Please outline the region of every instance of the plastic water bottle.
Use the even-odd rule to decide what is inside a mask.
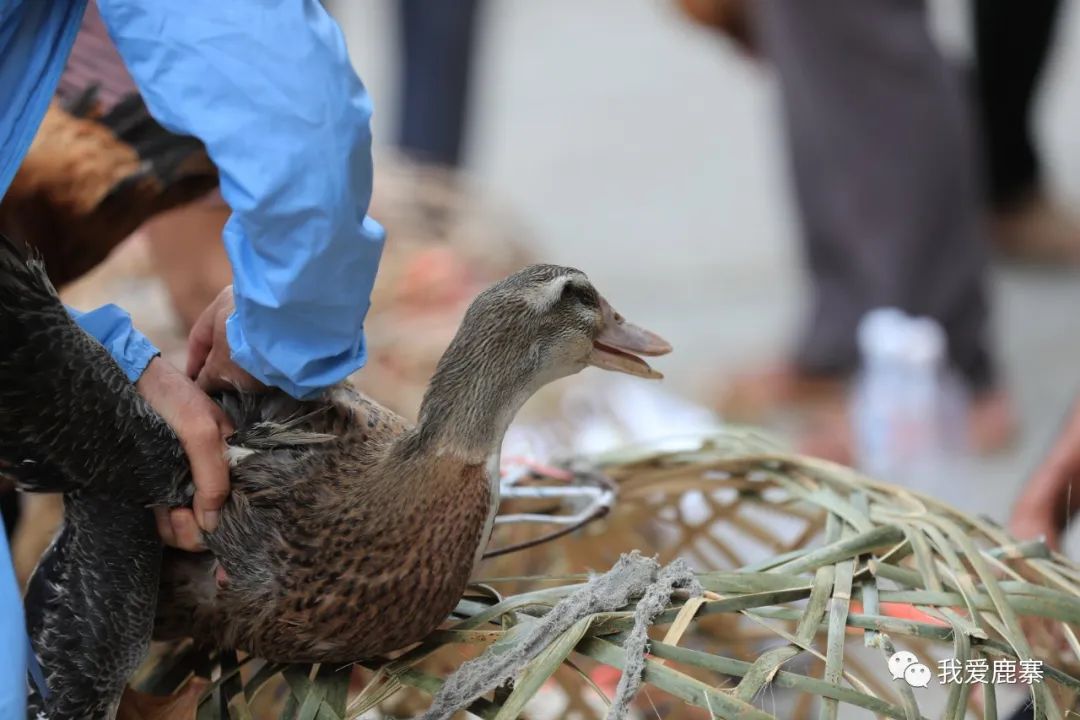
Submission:
[[[858,342],[861,358],[861,370],[854,389],[851,414],[856,444],[856,463],[869,475],[949,500],[961,490],[950,478],[958,478],[960,463],[966,455],[965,430],[966,401],[961,385],[947,368],[945,335],[939,324],[928,318],[913,318],[894,308],[881,308],[866,313],[858,329]]]

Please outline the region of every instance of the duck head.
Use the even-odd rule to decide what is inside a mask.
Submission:
[[[651,379],[663,377],[642,358],[670,353],[671,345],[657,335],[624,320],[580,270],[552,265],[536,265],[527,267],[484,291],[471,304],[453,341],[441,359],[421,407],[420,427],[442,438],[446,445],[471,457],[496,452],[507,427],[524,401],[543,385],[591,366]]]

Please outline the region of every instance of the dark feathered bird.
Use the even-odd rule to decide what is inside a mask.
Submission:
[[[546,265],[529,267],[486,290],[475,299],[429,384],[416,427],[342,383],[314,401],[299,402],[279,393],[219,398],[238,430],[229,440],[233,487],[218,530],[205,538],[209,553],[168,553],[162,568],[156,633],[162,637],[193,636],[198,643],[239,649],[276,661],[352,661],[391,651],[420,639],[445,620],[460,597],[487,540],[498,500],[498,457],[503,434],[521,404],[542,385],[592,365],[646,377],[660,376],[634,354],[663,354],[671,349],[661,338],[623,321],[579,270]],[[14,340],[0,349],[0,455],[9,465],[2,470],[28,489],[66,490],[65,528],[35,575],[28,603],[31,631],[53,695],[46,705],[50,718],[106,718],[140,657],[151,628],[160,549],[146,505],[180,503],[187,471],[175,436],[135,393],[113,361],[66,316],[36,263],[26,264],[10,250],[0,251],[0,332]]]
[[[116,245],[151,217],[204,195],[217,185],[217,173],[199,140],[174,134],[159,125],[149,114],[139,94],[129,95],[104,115],[97,114],[93,88],[66,105],[52,102],[25,158],[6,193],[0,200],[0,232],[41,252],[53,282],[60,287],[97,265]]]
[[[61,530],[35,571],[26,595],[27,623],[36,653],[43,662],[52,693],[45,716],[51,718],[111,718],[128,676],[136,669],[148,645],[156,601],[162,549],[147,505],[183,503],[189,490],[187,465],[175,434],[139,396],[104,348],[74,325],[57,298],[40,262],[25,262],[14,245],[0,237],[0,423],[0,473],[13,478],[21,489],[65,493],[65,519]],[[32,708],[43,708],[41,698],[31,697]]]

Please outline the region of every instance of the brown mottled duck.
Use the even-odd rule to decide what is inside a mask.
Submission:
[[[28,625],[49,684],[48,717],[110,717],[123,686],[142,658],[154,623],[157,637],[192,636],[199,643],[243,650],[274,661],[353,661],[397,649],[419,640],[445,620],[459,599],[487,541],[498,501],[498,462],[502,437],[518,409],[539,387],[591,365],[648,378],[662,377],[638,356],[667,354],[671,347],[658,336],[622,320],[579,270],[548,265],[531,266],[483,291],[471,305],[429,384],[415,426],[342,383],[314,401],[297,401],[281,393],[219,397],[238,430],[229,440],[233,490],[216,531],[205,537],[208,553],[162,553],[149,506],[181,504],[190,493],[188,469],[177,438],[134,390],[105,351],[69,320],[38,265],[0,246],[0,426],[0,469],[28,489],[65,491],[65,526],[36,573],[27,598]]]

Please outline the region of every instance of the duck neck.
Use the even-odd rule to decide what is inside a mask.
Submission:
[[[523,383],[501,382],[477,376],[463,385],[455,383],[451,392],[436,376],[426,394],[419,415],[418,432],[428,450],[436,454],[456,457],[469,464],[486,463],[497,456],[507,429],[520,408],[533,393],[533,389]]]
[[[525,401],[540,387],[555,378],[554,374],[528,368],[526,363],[521,357],[479,357],[462,351],[466,349],[454,342],[443,358],[429,385],[420,409],[417,434],[427,452],[442,456],[450,455],[470,464],[490,462],[497,457],[507,428]]]

